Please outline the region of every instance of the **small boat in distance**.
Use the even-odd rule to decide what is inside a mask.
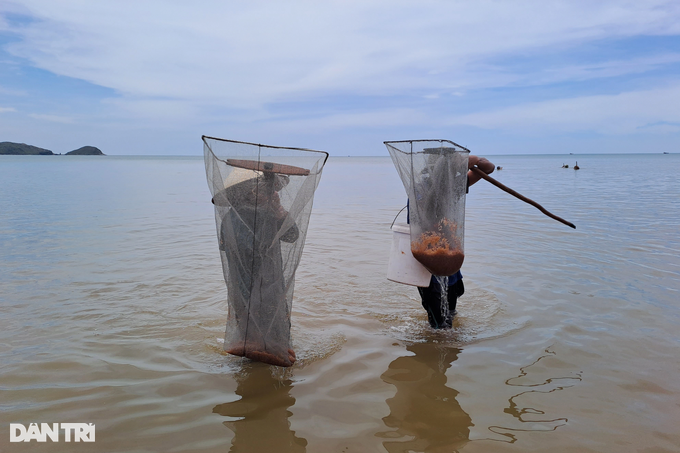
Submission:
[[[573,166],[574,170],[579,170],[580,168],[578,165],[577,161],[574,167]]]

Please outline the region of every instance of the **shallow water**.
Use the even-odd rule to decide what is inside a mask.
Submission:
[[[493,156],[497,179],[578,226],[574,231],[483,181],[472,187],[467,202],[464,273],[466,288],[451,332],[431,331],[415,289],[385,279],[391,239],[390,224],[405,203],[404,189],[389,158],[330,158],[318,188],[303,257],[297,273],[293,315],[293,341],[299,360],[290,370],[272,367],[223,354],[221,346],[226,315],[226,288],[222,278],[212,209],[201,158],[152,157],[0,156],[0,451],[114,451],[121,452],[244,451],[249,452],[456,451],[629,451],[672,452],[680,450],[680,365],[676,357],[680,340],[680,155]],[[9,443],[9,423],[96,423],[95,444]],[[559,168],[578,159],[580,171]]]

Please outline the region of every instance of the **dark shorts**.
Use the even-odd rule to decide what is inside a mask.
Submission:
[[[419,287],[418,290],[422,300],[422,304],[428,315],[428,320],[431,326],[436,329],[444,329],[451,328],[456,309],[457,299],[464,294],[464,286],[462,278],[456,281],[453,285],[448,286],[447,297],[449,312],[448,320],[443,317],[441,307],[441,288],[436,279],[432,279],[429,287]]]

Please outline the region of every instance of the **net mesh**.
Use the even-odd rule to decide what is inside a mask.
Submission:
[[[290,321],[296,269],[300,261],[312,208],[313,199],[328,153],[301,149],[276,147],[204,137],[204,156],[207,178],[214,206],[218,240],[223,272],[227,288],[228,311],[224,347],[228,353],[279,366],[291,366],[296,359],[291,346]]]
[[[435,276],[450,276],[461,268],[464,258],[463,248],[466,192],[469,150],[452,142],[445,140],[411,140],[403,141],[385,142],[392,159],[406,190],[409,201],[409,212],[412,254],[420,262]]]

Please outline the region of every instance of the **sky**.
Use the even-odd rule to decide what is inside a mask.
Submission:
[[[185,1],[181,0],[1,0],[0,5],[0,141],[26,143],[62,153],[90,144],[111,155],[202,155],[202,135],[263,144],[324,150],[335,156],[387,155],[384,140],[447,139],[466,147],[476,155],[680,152],[680,1],[676,0],[532,0],[416,1],[394,0]]]

